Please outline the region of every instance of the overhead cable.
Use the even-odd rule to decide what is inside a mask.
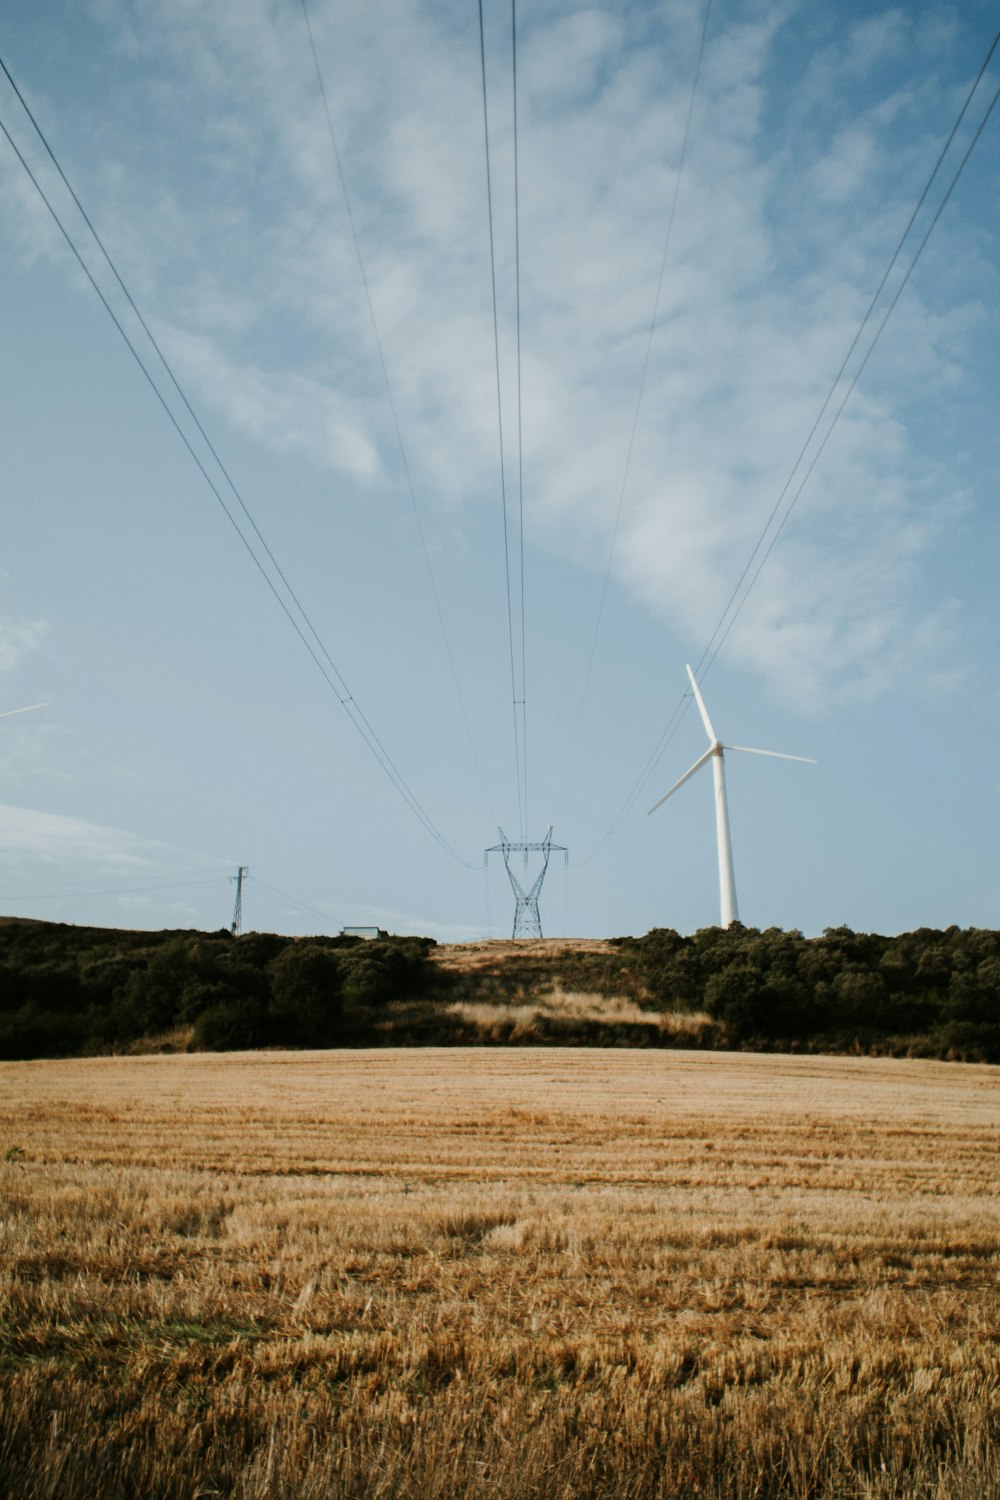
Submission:
[[[518,717],[519,698],[516,678],[506,474],[499,344],[494,219],[488,110],[483,2],[478,0],[478,5],[487,198],[489,229],[490,261],[500,468],[509,654],[510,662],[518,814],[523,838],[527,836],[522,779],[521,750]]]
[[[395,398],[390,379],[355,220],[334,126],[325,83],[319,60],[306,0],[300,0],[317,81],[358,267],[377,355],[405,480],[411,503],[434,604],[447,656],[453,683],[470,749],[487,810],[492,817],[491,805],[460,684],[412,477],[412,473],[405,447]]]
[[[699,661],[699,666],[709,657],[703,675],[707,675],[745,604],[747,599],[781,534],[850,396],[854,390],[883,331],[929,239],[1000,96],[999,86],[983,117],[944,196],[937,208],[916,252],[897,289],[835,412],[834,416],[787,505],[770,541],[723,630],[720,624]]]
[[[321,911],[305,903],[262,880],[257,876],[247,877],[254,880],[255,885],[288,902],[294,907],[304,912],[336,925],[336,919],[329,914]]]
[[[576,757],[603,618],[612,567],[617,545],[640,414],[647,378],[655,330],[657,325],[664,281],[672,239],[681,184],[687,155],[694,109],[702,67],[713,0],[706,0],[693,78],[688,103],[677,171],[675,177],[651,318],[649,324],[615,516],[577,718],[561,795],[564,800]]]
[[[519,526],[520,628],[521,636],[521,716],[524,826],[521,839],[527,839],[529,781],[528,772],[527,723],[525,559],[522,397],[520,235],[517,64],[516,0],[511,0],[512,93],[513,129],[515,260],[516,358],[518,482]]]
[[[774,548],[878,342],[1000,98],[999,86],[978,124],[885,311],[824,432],[765,547],[768,534],[794,482],[804,458],[871,318],[877,303],[990,62],[1000,42],[998,30],[976,76],[880,282],[809,433],[709,641],[698,660],[696,675],[701,681],[710,670]],[[665,728],[610,827],[581,864],[589,863],[612,837],[636,801],[677,730],[691,700],[689,694],[682,695]],[[743,585],[763,547],[763,554],[744,589]]]
[[[698,663],[699,668],[710,652],[713,662],[742,605],[738,607],[715,650],[713,646],[775,519],[838,388],[927,197],[1000,41],[998,30],[943,146],[825,398],[727,603],[713,634]],[[978,128],[911,261],[826,433],[787,509],[787,519],[841,412],[856,384],[938,220],[993,109],[994,98]],[[783,519],[767,551],[768,556],[785,523]],[[759,573],[759,567],[746,592],[750,591]]]
[[[310,634],[317,643],[314,647],[233,514],[121,322],[91,272],[73,238],[1,118],[0,128],[80,267],[126,345],[146,381],[205,480],[248,554],[325,680],[389,780],[428,833],[456,862],[473,869],[449,844],[423,808],[365,716],[257,526],[235,484],[219,458],[166,359],[128,291],[109,254],[62,169],[2,58],[0,68],[8,79],[59,174],[185,406]]]

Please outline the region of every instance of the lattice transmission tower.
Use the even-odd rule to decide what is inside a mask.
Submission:
[[[568,848],[552,843],[552,826],[550,825],[543,841],[534,842],[509,840],[500,827],[500,843],[484,850],[484,864],[488,864],[489,853],[501,853],[515,899],[515,911],[512,937],[542,937],[539,900],[552,852],[562,852],[568,865]],[[530,887],[526,890],[511,868],[511,854],[523,853],[525,871],[527,871],[530,853],[539,853],[542,857],[542,865]]]
[[[240,866],[235,877],[230,877],[236,888],[234,911],[231,932],[233,936],[240,935],[242,919],[242,893],[244,880],[249,874],[248,867]]]

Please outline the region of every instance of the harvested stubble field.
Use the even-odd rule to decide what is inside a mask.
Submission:
[[[688,1053],[446,1050],[131,1058],[4,1065],[0,1070],[3,1290],[0,1491],[12,1497],[454,1497],[853,1496],[979,1500],[1000,1494],[1000,1306],[997,1299],[999,1073],[986,1067],[907,1061]]]

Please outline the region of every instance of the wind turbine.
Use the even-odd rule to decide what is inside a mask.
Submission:
[[[810,758],[741,746],[723,744],[716,735],[692,669],[689,664],[686,669],[703,724],[710,742],[709,748],[679,780],[648,811],[649,815],[656,810],[710,760],[712,761],[715,793],[720,895],[720,925],[725,928],[738,920],[738,913],[729,823],[724,764],[724,750],[731,750],[815,764]]]

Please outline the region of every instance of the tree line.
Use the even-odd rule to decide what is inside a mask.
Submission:
[[[664,1010],[703,1010],[721,1023],[733,1044],[826,1040],[834,1050],[882,1047],[887,1041],[909,1039],[908,1050],[942,1057],[1000,1062],[1000,932],[973,928],[922,929],[894,936],[855,932],[844,926],[826,929],[820,937],[806,939],[800,931],[748,929],[737,923],[726,929],[708,927],[687,938],[670,929],[654,929],[643,937],[617,939],[617,946],[635,965],[654,1004]]]
[[[478,1034],[459,1018],[455,1001],[518,1005],[558,988],[638,999],[647,1010],[707,1013],[714,1023],[707,1046],[889,1052],[1000,1063],[1000,932],[981,929],[921,929],[891,937],[832,927],[815,939],[782,929],[708,928],[686,937],[669,928],[614,940],[610,955],[553,948],[550,954],[501,953],[487,973],[452,975],[433,962],[434,940],[414,937],[367,940],[349,936],[294,939],[275,934],[183,931],[131,932],[10,919],[0,920],[0,1058],[19,1059],[109,1053],[145,1045],[216,1050],[255,1048],[468,1042]],[[560,1042],[642,1044],[643,1028],[626,1027],[620,1035],[579,1022],[579,1036],[561,1026]]]
[[[140,933],[22,921],[0,923],[0,1056],[9,1059],[109,1052],[187,1027],[196,1049],[233,1050],[266,1046],[334,1046],[351,1038],[351,1021],[403,993],[418,994],[427,982],[430,939],[407,937],[368,941],[355,937],[321,937],[297,940],[275,934],[251,933],[235,938],[228,931]]]

